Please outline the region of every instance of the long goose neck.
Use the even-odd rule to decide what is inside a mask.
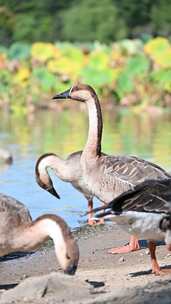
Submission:
[[[53,214],[48,216],[42,216],[38,218],[29,225],[23,228],[23,227],[19,228],[19,230],[15,232],[15,236],[14,236],[12,249],[16,251],[17,250],[27,251],[31,250],[36,249],[49,238],[49,237],[53,239],[55,247],[55,248],[64,247],[65,247],[65,243],[61,227],[60,226],[53,218]]]
[[[45,174],[47,173],[47,169],[50,168],[54,170],[57,176],[61,179],[65,181],[70,181],[70,174],[69,169],[67,165],[66,160],[65,160],[54,154],[47,156],[46,159],[42,160],[41,165],[40,164],[42,172]]]
[[[89,128],[87,142],[84,149],[83,153],[83,157],[87,156],[89,157],[93,157],[100,156],[101,152],[101,142],[103,125],[101,109],[99,101],[97,95],[95,95],[93,96],[87,100],[88,113],[89,117]]]

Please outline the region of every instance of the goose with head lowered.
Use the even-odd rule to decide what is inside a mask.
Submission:
[[[54,196],[59,199],[60,197],[53,185],[53,183],[49,174],[48,169],[49,168],[53,169],[56,175],[62,180],[66,182],[71,182],[72,186],[82,193],[88,202],[88,223],[90,226],[98,223],[92,219],[93,215],[92,213],[93,205],[93,196],[91,192],[88,188],[82,177],[81,167],[80,160],[82,151],[78,151],[71,154],[65,159],[63,159],[57,155],[53,153],[47,153],[40,156],[37,161],[35,167],[35,172],[36,180],[40,187],[44,189]],[[98,222],[103,224],[103,218]]]
[[[132,233],[138,237],[142,237],[149,241],[149,248],[151,260],[152,268],[152,272],[157,275],[163,274],[165,272],[167,273],[171,271],[167,269],[161,270],[157,261],[155,253],[156,247],[155,240],[164,240],[169,250],[171,250],[171,177],[170,179],[156,180],[149,180],[137,185],[133,189],[123,193],[112,201],[105,207],[100,207],[93,210],[97,219],[102,217],[107,220],[113,221],[121,225],[122,229],[126,230],[127,232]]]
[[[85,146],[81,155],[80,161],[82,173],[82,177],[90,192],[102,202],[109,203],[114,198],[126,191],[133,188],[136,185],[148,179],[156,179],[167,178],[170,176],[167,172],[157,165],[134,156],[115,156],[103,155],[101,152],[101,141],[103,124],[100,103],[97,95],[94,89],[88,85],[83,84],[79,84],[74,86],[70,89],[62,93],[55,95],[52,99],[59,101],[64,99],[75,100],[86,103],[88,109],[89,123],[89,128],[87,141]],[[139,249],[138,241],[133,235],[129,245],[123,247],[110,249],[110,253],[120,253],[133,251]]]
[[[41,244],[42,244],[49,238],[53,239],[55,250],[56,256],[61,267],[66,274],[73,275],[77,268],[79,257],[79,249],[77,244],[73,237],[71,232],[68,226],[64,220],[60,217],[56,215],[50,214],[46,214],[39,217],[36,220],[32,221],[30,214],[28,210],[22,203],[15,199],[9,196],[0,193],[0,257],[14,252],[21,251],[25,252],[39,248]]]

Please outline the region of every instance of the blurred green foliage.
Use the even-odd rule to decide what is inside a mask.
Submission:
[[[82,42],[87,41],[92,41],[96,40],[102,42],[108,42],[126,37],[127,33],[126,25],[123,20],[119,15],[119,12],[116,6],[114,5],[112,0],[94,1],[96,0],[89,0],[85,1],[82,1],[76,5],[71,7],[70,9],[63,13],[63,24],[62,35],[66,40],[73,41],[78,41]]]
[[[51,0],[4,0],[0,0],[0,44],[10,45],[16,41],[25,42],[29,42],[42,41],[46,42],[63,41],[82,42],[99,41],[105,43],[111,42],[116,39],[125,38],[135,38],[140,37],[145,40],[154,35],[170,36],[171,32],[171,16],[170,14],[171,4],[170,0],[116,0]]]
[[[156,105],[167,106],[171,106],[171,45],[168,39],[161,37],[157,37],[143,44],[141,40],[122,40],[109,46],[95,42],[89,45],[78,45],[70,43],[50,43],[36,42],[32,44],[22,43],[14,43],[9,48],[0,47],[0,107],[7,106],[16,112],[26,111],[31,106],[50,106],[46,101],[54,94],[68,88],[74,83],[78,81],[92,85],[97,91],[104,101],[110,100],[121,105],[132,106],[137,106],[142,105],[151,106]]]

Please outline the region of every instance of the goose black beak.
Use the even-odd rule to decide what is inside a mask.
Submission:
[[[71,98],[70,95],[70,93],[71,89],[69,89],[65,91],[52,97],[52,99],[66,99]]]
[[[48,192],[57,198],[60,199],[60,197],[58,193],[56,191],[54,187],[51,188],[45,190],[49,191]]]
[[[72,265],[68,267],[64,272],[66,274],[70,275],[74,275],[77,269],[77,266],[76,265]]]

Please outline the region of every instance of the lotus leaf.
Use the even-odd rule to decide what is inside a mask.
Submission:
[[[124,97],[126,94],[132,92],[134,89],[134,83],[132,77],[130,77],[128,73],[124,71],[122,72],[121,72],[118,78],[116,86],[116,90],[120,98]]]
[[[131,77],[138,76],[139,78],[143,76],[148,71],[150,64],[148,58],[144,56],[146,55],[141,54],[129,58],[127,62],[127,64],[125,68],[125,72]]]
[[[97,69],[102,70],[109,66],[110,60],[109,53],[99,50],[95,50],[90,54],[89,59],[89,63],[88,61],[89,66],[91,66],[93,68]]]
[[[33,71],[33,77],[35,77],[37,79],[43,90],[47,92],[55,88],[56,87],[57,77],[55,76],[51,73],[45,68],[43,67],[39,67],[41,68],[35,68]]]
[[[117,47],[115,47],[112,49],[110,61],[112,61],[109,63],[115,66],[118,66],[119,64],[120,67],[124,65],[126,60],[126,57],[122,54],[121,50]]]
[[[74,60],[76,62],[82,63],[84,55],[81,49],[77,47],[72,44],[68,43],[64,43],[60,44],[57,44],[58,48],[59,47],[63,57],[64,57]]]
[[[8,95],[10,92],[10,85],[12,82],[12,76],[10,72],[6,69],[1,69],[0,72],[0,93],[4,95],[5,93],[8,97]]]
[[[14,77],[14,82],[18,83],[22,85],[25,85],[25,82],[29,79],[30,75],[30,71],[29,68],[22,66],[18,69],[18,70]]]
[[[166,38],[160,37],[159,37],[149,41],[144,47],[144,51],[153,59],[155,63],[162,67],[171,67],[171,46],[169,42]]]
[[[165,52],[166,50],[170,48],[170,44],[168,40],[166,38],[162,37],[158,37],[156,38],[155,38],[147,42],[144,47],[144,50],[147,54],[152,55],[153,55]]]
[[[56,57],[54,58],[58,57],[58,54],[60,57],[60,52],[53,44],[49,43],[47,43],[37,42],[32,45],[31,52],[32,58],[36,59],[36,60],[41,62],[45,62],[50,59]]]
[[[106,85],[109,87],[114,79],[114,74],[112,70],[108,68],[104,69],[100,71],[100,70],[96,68],[96,69],[90,66],[87,66],[82,70],[80,74],[82,81],[86,83],[90,83],[92,85],[96,87],[100,87],[100,88]]]
[[[157,64],[163,68],[167,68],[171,67],[171,46],[170,48],[165,50],[164,52],[160,54],[156,54],[156,56],[154,56],[154,59]]]
[[[132,40],[128,39],[125,39],[116,44],[119,46],[119,47],[122,53],[127,53],[125,54],[132,55],[137,54],[137,53],[142,51],[143,49],[143,44],[141,40],[137,39]]]
[[[65,57],[63,57],[58,60],[51,60],[49,61],[47,67],[49,72],[56,73],[61,75],[65,75],[74,80],[78,77],[79,74],[82,67],[82,66],[79,62],[71,60],[72,59]]]
[[[152,80],[158,84],[161,88],[166,90],[170,92],[171,92],[171,69],[165,69],[157,71],[156,71],[152,73]]]
[[[25,60],[29,58],[30,54],[30,47],[31,49],[30,45],[29,45],[25,43],[19,43],[15,42],[17,43],[12,44],[10,48],[9,49],[8,54],[8,58],[12,60],[12,59]]]

